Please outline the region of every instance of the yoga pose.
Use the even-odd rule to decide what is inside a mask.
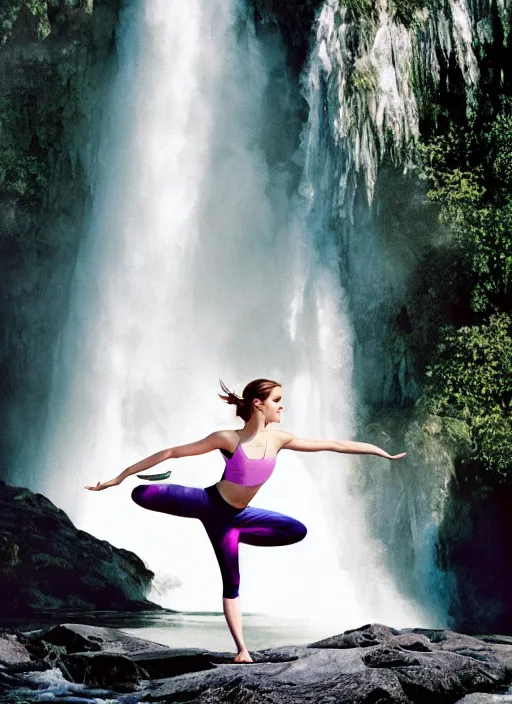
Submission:
[[[234,662],[246,663],[252,660],[244,642],[239,597],[238,544],[242,543],[261,546],[275,546],[288,545],[301,541],[306,535],[307,529],[300,521],[279,513],[247,506],[260,488],[269,478],[274,470],[277,454],[283,449],[299,451],[328,451],[358,454],[371,454],[392,460],[402,458],[406,453],[392,456],[374,445],[357,442],[300,439],[285,431],[266,428],[271,423],[279,423],[283,408],[282,389],[279,383],[268,379],[256,379],[246,386],[240,398],[220,382],[225,395],[218,394],[225,403],[236,405],[236,414],[246,423],[241,430],[217,431],[196,442],[163,450],[136,463],[108,482],[85,488],[96,491],[118,485],[129,476],[148,469],[165,460],[202,454],[218,449],[224,454],[226,466],[221,481],[205,489],[170,484],[138,485],[133,489],[132,498],[140,507],[177,516],[196,518],[202,522],[213,547],[220,567],[223,584],[223,610],[238,651]],[[165,474],[145,478],[155,480],[169,475]]]

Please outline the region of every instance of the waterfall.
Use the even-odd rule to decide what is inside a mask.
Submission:
[[[196,0],[185,5],[177,0],[133,0],[124,7],[118,38],[119,65],[95,170],[90,176],[95,205],[77,263],[70,312],[55,354],[53,387],[44,446],[34,486],[65,510],[78,527],[140,555],[157,576],[151,598],[166,606],[186,610],[220,610],[221,582],[213,552],[199,522],[145,511],[129,500],[135,479],[99,493],[84,491],[84,485],[112,478],[125,467],[162,448],[193,441],[217,429],[236,426],[231,410],[217,398],[219,377],[240,392],[246,381],[263,375],[282,382],[286,408],[282,424],[300,436],[347,438],[353,434],[352,337],[344,293],[339,284],[336,245],[328,229],[328,208],[319,179],[329,178],[329,157],[319,147],[320,116],[317,99],[310,93],[310,120],[299,148],[299,109],[278,36],[269,29],[258,38],[242,1]],[[398,625],[421,625],[422,615],[400,597],[383,566],[382,556],[366,530],[362,503],[353,487],[354,458],[326,453],[281,453],[274,477],[263,487],[254,503],[292,515],[308,524],[308,538],[298,545],[270,550],[241,546],[242,602],[244,610],[295,616],[334,631],[377,619]],[[220,479],[223,463],[219,453],[169,462],[172,482],[205,487]]]

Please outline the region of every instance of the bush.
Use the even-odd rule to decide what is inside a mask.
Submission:
[[[440,204],[442,221],[451,227],[455,242],[463,255],[463,266],[472,283],[471,308],[480,319],[492,313],[512,310],[512,293],[511,288],[512,262],[512,117],[504,112],[479,127],[474,120],[465,130],[452,125],[445,135],[437,137],[422,149],[424,174],[429,182],[429,199]]]
[[[472,459],[482,462],[490,470],[504,479],[512,469],[512,319],[507,313],[491,316],[488,323],[477,326],[447,329],[443,331],[434,361],[427,370],[427,403],[429,412],[455,417],[467,422],[472,432]]]

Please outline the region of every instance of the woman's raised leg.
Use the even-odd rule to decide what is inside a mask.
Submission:
[[[296,519],[280,513],[252,507],[247,507],[233,519],[233,526],[239,530],[239,542],[259,546],[267,546],[274,547],[294,544],[304,539],[307,533],[307,529],[305,525]]]
[[[150,485],[137,485],[133,490],[131,496],[134,502],[144,508],[177,516],[204,519],[208,509],[208,500],[204,489],[190,487],[174,484],[152,484]]]

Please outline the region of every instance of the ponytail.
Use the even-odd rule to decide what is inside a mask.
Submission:
[[[280,383],[267,379],[257,379],[247,384],[241,397],[233,392],[226,386],[222,380],[218,380],[225,395],[217,394],[225,403],[236,406],[236,415],[240,417],[246,422],[248,422],[253,412],[253,400],[257,399],[264,401],[269,396],[272,389],[281,385]]]
[[[220,386],[226,395],[218,394],[218,395],[225,403],[236,406],[236,415],[243,418],[246,404],[244,399],[233,392],[225,385],[223,381],[219,379]]]

